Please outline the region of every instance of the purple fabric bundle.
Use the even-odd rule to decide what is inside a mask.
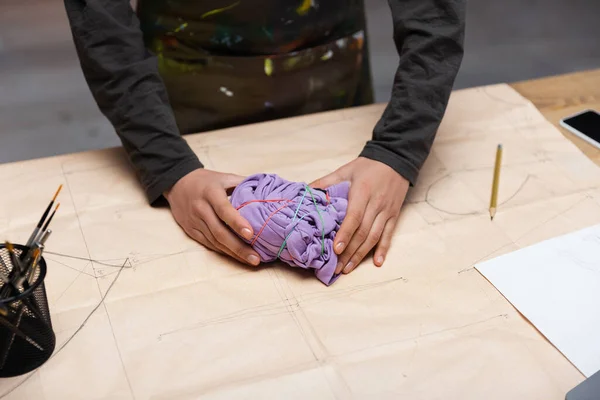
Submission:
[[[345,182],[331,187],[325,191],[309,188],[305,183],[289,182],[274,174],[256,174],[245,179],[233,192],[230,200],[232,204],[251,225],[254,231],[255,238],[249,242],[260,256],[263,262],[271,262],[280,259],[289,265],[306,269],[314,269],[318,279],[328,286],[339,277],[334,275],[338,257],[333,250],[333,240],[346,214],[349,183]]]

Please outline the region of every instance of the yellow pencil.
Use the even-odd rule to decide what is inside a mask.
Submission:
[[[492,221],[496,213],[497,203],[497,198],[499,183],[500,172],[502,155],[502,146],[500,143],[497,147],[496,157],[494,171],[491,196],[489,212]]]

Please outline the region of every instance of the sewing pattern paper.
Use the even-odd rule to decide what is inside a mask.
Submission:
[[[454,92],[431,153],[403,207],[390,251],[383,267],[375,268],[370,259],[328,287],[315,278],[314,272],[277,264],[253,269],[204,249],[183,232],[166,208],[150,207],[122,150],[112,149],[0,165],[6,190],[0,198],[0,235],[17,243],[26,240],[44,205],[39,193],[51,193],[62,183],[61,213],[54,219],[52,241],[44,253],[48,264],[46,286],[58,345],[52,358],[32,374],[0,381],[0,399],[234,399],[239,398],[400,399],[502,399],[511,398],[564,399],[565,393],[583,379],[583,375],[514,308],[473,266],[479,263],[548,239],[600,223],[600,169],[546,121],[533,105],[505,84]],[[357,157],[384,108],[383,104],[238,127],[186,138],[207,168],[239,174],[274,173],[290,181],[311,182]],[[504,146],[497,215],[491,222],[488,210],[496,144]]]

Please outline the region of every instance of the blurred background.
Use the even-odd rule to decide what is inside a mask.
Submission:
[[[75,52],[62,0],[0,0],[0,163],[121,145],[107,119],[100,114],[83,78]],[[503,82],[510,82],[600,67],[600,0],[469,0],[467,10],[466,53],[454,89]],[[387,0],[366,0],[369,42],[376,99],[380,103],[388,100],[398,56],[392,40],[391,18]]]

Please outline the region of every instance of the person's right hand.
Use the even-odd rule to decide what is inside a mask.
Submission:
[[[230,256],[244,263],[256,266],[261,262],[259,255],[231,231],[226,224],[241,236],[248,240],[252,240],[253,234],[252,227],[229,202],[226,191],[241,183],[244,178],[240,176],[202,169],[198,169],[189,173],[182,178],[168,191],[163,194],[170,205],[171,211],[176,221],[190,237],[210,249]]]

